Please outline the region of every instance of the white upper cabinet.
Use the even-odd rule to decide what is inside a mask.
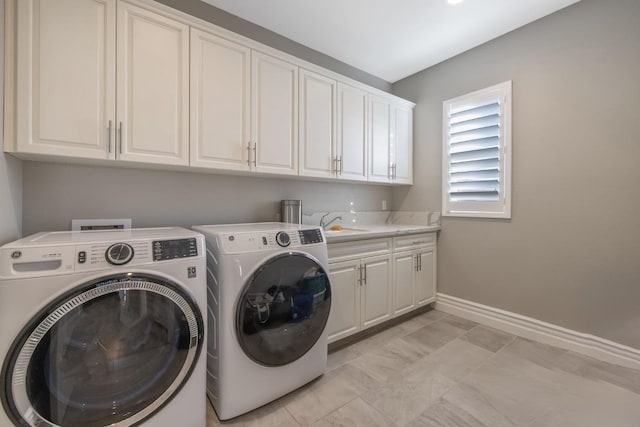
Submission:
[[[54,155],[64,159],[91,159],[91,163],[112,161],[201,168],[241,172],[397,184],[412,184],[412,144],[413,104],[293,57],[150,0],[5,0],[5,49],[4,150],[28,159],[42,160]]]
[[[412,156],[413,150],[413,108],[404,106],[392,105],[391,110],[391,116],[390,153],[391,182],[399,184],[413,184]]]
[[[124,160],[165,164],[188,165],[189,161],[189,26],[125,2],[119,2],[118,7],[118,65],[117,70],[118,158]]]
[[[8,116],[15,127],[11,141],[6,142],[10,151],[80,158],[92,158],[178,165],[189,165],[189,26],[124,1],[108,0],[21,0],[10,3],[16,7],[16,79],[14,117]]]
[[[413,143],[412,139],[413,113],[413,107],[408,104],[398,104],[395,99],[369,94],[369,177],[369,181],[382,182],[398,184],[412,184],[412,159]]]
[[[253,155],[253,169],[259,172],[274,173],[288,175],[297,175],[298,171],[298,67],[290,63],[252,50],[252,135],[251,139]]]
[[[14,136],[7,141],[8,151],[104,159],[112,158],[113,152],[113,128],[115,120],[115,23],[116,5],[115,0],[90,1],[82,0],[21,0],[16,3],[16,36],[15,98],[13,108],[7,104],[6,113],[13,114]],[[15,87],[13,81],[6,87]],[[109,121],[113,125],[109,133]]]
[[[391,176],[390,153],[390,103],[388,99],[375,95],[369,94],[369,143],[368,147],[369,157],[368,180],[376,182],[390,182]]]
[[[327,177],[335,176],[339,170],[338,165],[339,158],[336,154],[336,81],[313,72],[302,69],[300,75],[299,147],[300,151],[299,173],[304,176]]]
[[[367,180],[367,92],[363,90],[338,82],[337,111],[337,159],[338,169],[337,174],[340,178],[363,181]]]
[[[250,143],[250,112],[251,56],[249,48],[208,33],[195,29],[191,29],[191,110],[190,114],[191,144],[190,165],[235,170],[250,170],[252,147]]]

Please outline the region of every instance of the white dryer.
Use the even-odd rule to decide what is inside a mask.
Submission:
[[[205,388],[206,356],[202,348],[206,343],[205,321],[202,316],[206,311],[205,248],[203,236],[181,227],[131,230],[39,233],[0,247],[0,354],[2,360],[0,425],[57,426],[103,426],[204,427],[206,422],[206,399]]]
[[[225,420],[250,411],[292,391],[325,373],[327,358],[327,333],[326,326],[331,303],[327,250],[323,232],[319,227],[278,223],[259,223],[234,225],[198,226],[192,228],[204,234],[207,246],[208,290],[208,338],[207,393],[220,419]]]

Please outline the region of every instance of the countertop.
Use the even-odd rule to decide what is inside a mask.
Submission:
[[[355,225],[352,227],[346,227],[340,231],[325,230],[324,233],[328,244],[340,242],[368,239],[386,237],[391,237],[403,235],[420,233],[435,232],[440,230],[440,226],[409,225],[391,224],[385,225]]]

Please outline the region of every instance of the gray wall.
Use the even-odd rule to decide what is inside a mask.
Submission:
[[[19,160],[0,152],[0,245],[4,244],[21,237],[22,223],[22,162]]]
[[[385,91],[391,91],[391,84],[384,80],[291,40],[271,31],[203,2],[199,0],[155,0],[181,11],[237,33],[266,45],[341,74]]]
[[[640,140],[637,127],[640,116],[640,6],[639,0],[586,0],[395,84],[394,93],[416,101],[415,126],[415,185],[409,190],[394,190],[393,209],[440,210],[442,101],[507,80],[513,80],[513,220],[443,218],[439,247],[439,292],[518,313],[640,349],[640,165]]]
[[[361,184],[343,184],[305,181],[296,179],[262,178],[181,172],[99,167],[32,162],[24,162],[24,234],[30,234],[39,231],[69,229],[72,218],[132,218],[134,227],[146,227],[179,225],[186,226],[202,224],[274,221],[280,211],[280,199],[302,199],[304,211],[349,210],[352,201],[356,210],[379,210],[383,199],[390,201],[392,196],[390,187]]]
[[[19,160],[7,155],[0,151],[0,245],[20,237],[22,224],[22,162]],[[0,59],[0,99],[4,97],[4,86],[1,82],[4,82],[4,0],[0,0]],[[0,123],[0,148],[3,144],[3,123]],[[0,121],[2,120],[4,103],[0,101]]]

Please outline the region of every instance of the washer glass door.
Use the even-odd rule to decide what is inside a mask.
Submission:
[[[148,275],[112,277],[87,285],[59,299],[40,313],[15,341],[3,369],[5,393],[3,403],[18,424],[53,426],[79,426],[132,425],[145,419],[166,404],[189,377],[202,345],[203,325],[201,314],[197,306],[182,288],[164,279]]]
[[[245,353],[254,361],[266,366],[282,366],[297,360],[310,350],[321,336],[328,319],[331,302],[331,291],[328,275],[315,259],[305,254],[292,252],[273,257],[263,264],[248,280],[241,295],[237,308],[237,333],[240,344]]]

